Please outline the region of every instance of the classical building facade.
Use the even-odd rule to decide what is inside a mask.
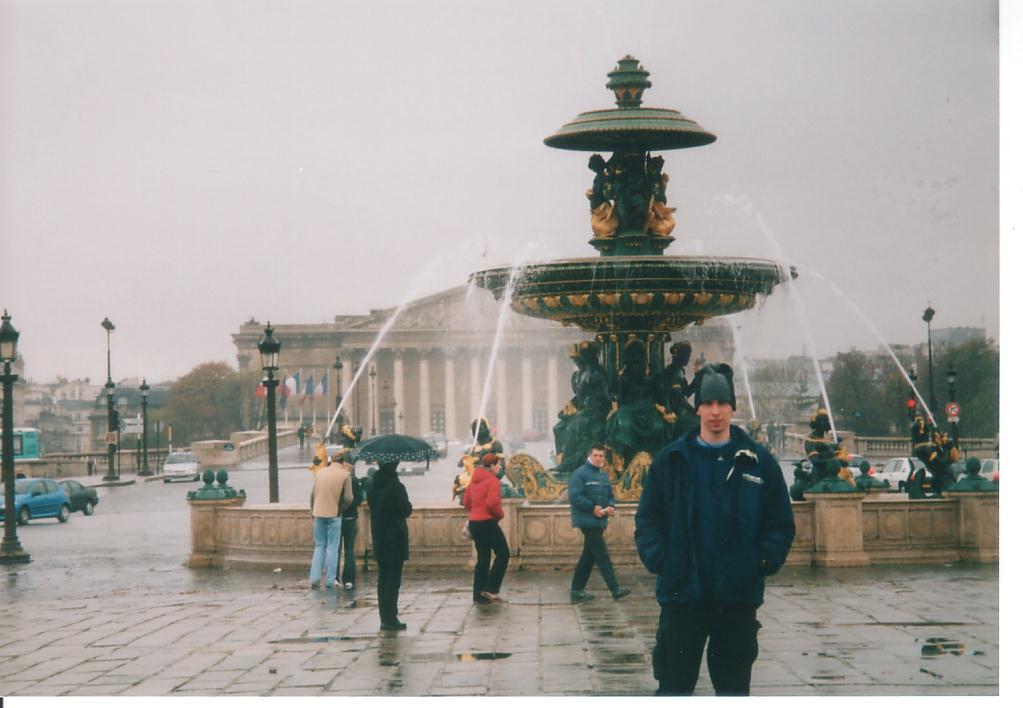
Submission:
[[[338,399],[347,391],[360,365],[366,369],[344,404],[344,418],[364,427],[365,435],[394,431],[418,436],[435,430],[456,441],[470,437],[470,421],[480,413],[481,400],[487,400],[485,413],[499,438],[549,437],[558,413],[572,397],[570,383],[574,366],[568,354],[572,345],[589,337],[584,331],[507,312],[496,354],[492,351],[501,309],[488,292],[461,286],[414,301],[396,315],[396,309],[372,310],[366,315],[338,315],[332,324],[273,324],[275,336],[282,342],[279,374],[282,379],[300,372],[302,382],[328,380],[324,397],[298,402],[294,396],[285,411],[290,420],[316,418],[315,431],[323,433],[323,420],[334,413]],[[730,361],[734,351],[729,327],[711,322],[673,335],[673,340],[688,339],[693,343],[693,360]],[[249,321],[233,335],[240,371],[252,372],[254,385],[262,376],[257,346],[266,324]],[[393,318],[393,322],[369,362],[365,361],[377,339]],[[343,368],[334,368],[339,357]]]

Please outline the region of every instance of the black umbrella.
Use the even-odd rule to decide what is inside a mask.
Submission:
[[[437,457],[431,445],[421,438],[399,434],[386,434],[373,437],[360,444],[353,455],[356,460],[374,461],[380,463],[411,461],[426,461],[428,467],[430,458]]]

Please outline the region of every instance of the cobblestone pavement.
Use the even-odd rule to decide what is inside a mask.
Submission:
[[[14,592],[0,608],[0,695],[273,695],[651,695],[655,687],[649,663],[658,614],[651,575],[636,573],[621,574],[634,593],[615,603],[596,577],[589,584],[597,599],[575,606],[567,601],[568,573],[509,573],[502,591],[506,604],[472,606],[469,573],[406,574],[399,602],[406,632],[379,632],[372,573],[353,593],[307,589],[300,574],[228,570],[182,570],[153,574],[152,583],[98,594],[70,586],[63,594]],[[786,568],[771,581],[761,613],[760,658],[754,667],[752,690],[756,695],[994,695],[998,693],[998,566],[955,565],[942,567],[880,567],[849,569]],[[698,695],[712,694],[705,668],[697,689]]]

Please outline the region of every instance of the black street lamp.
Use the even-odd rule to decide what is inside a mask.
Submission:
[[[0,564],[28,563],[31,559],[29,554],[21,547],[17,534],[17,520],[15,514],[15,495],[13,386],[18,377],[11,370],[12,364],[16,361],[17,343],[20,333],[11,325],[8,313],[4,310],[0,332],[0,358],[3,364],[2,387],[3,393],[2,422],[2,478],[4,490],[4,536],[0,549]]]
[[[108,471],[103,481],[117,481],[119,477],[115,469],[114,464],[116,449],[116,440],[115,431],[118,427],[117,414],[114,407],[114,392],[115,386],[112,380],[111,367],[110,333],[115,329],[115,325],[107,317],[100,324],[107,331],[107,380],[105,386],[107,397],[107,435],[106,433]]]
[[[334,362],[333,367],[335,371],[336,385],[336,392],[335,409],[339,407],[342,399],[341,382],[341,374],[343,367],[343,363],[341,360],[339,355],[337,355]]]
[[[376,436],[376,371],[375,366],[371,365],[369,373],[370,379],[370,396],[371,436]]]
[[[275,391],[278,382],[274,377],[274,373],[278,368],[278,358],[282,343],[274,337],[272,328],[268,321],[263,338],[258,342],[258,348],[261,358],[262,367],[267,376],[263,382],[267,390],[268,445],[269,467],[269,499],[271,503],[279,502],[277,445]]]
[[[929,386],[929,397],[930,411],[934,412],[936,405],[936,400],[934,388],[934,384],[932,356],[931,322],[934,316],[935,310],[929,306],[924,311],[922,319],[927,323],[928,343],[928,364]]]
[[[335,371],[336,387],[335,412],[340,408],[342,398],[341,381],[341,372],[344,367],[339,355],[336,355],[335,361],[333,367]],[[343,412],[339,414],[340,418],[335,429],[335,441],[339,440],[339,431],[344,422],[344,415]]]
[[[949,402],[955,402],[955,383],[958,372],[955,367],[954,362],[950,362],[946,372],[946,377],[949,389]],[[958,434],[958,414],[952,422],[952,431],[953,443],[957,448],[959,443]]]
[[[143,447],[142,466],[138,473],[139,476],[150,476],[153,474],[148,465],[148,420],[147,409],[148,397],[150,389],[144,378],[139,388],[141,396],[142,408],[142,421],[143,425],[142,432]]]

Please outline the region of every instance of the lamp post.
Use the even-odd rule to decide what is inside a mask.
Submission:
[[[398,411],[398,428],[397,432],[404,435],[404,418],[403,411]]]
[[[17,520],[15,514],[15,495],[13,386],[18,377],[11,370],[12,364],[16,361],[17,343],[20,333],[11,325],[8,313],[4,310],[0,332],[0,358],[3,364],[2,386],[3,394],[2,421],[2,476],[4,491],[4,535],[0,550],[0,564],[30,563],[31,557],[21,546],[17,536]]]
[[[927,323],[928,345],[928,364],[929,386],[929,402],[932,413],[935,409],[936,403],[933,372],[932,355],[931,322],[936,311],[928,305],[923,314],[922,319]]]
[[[376,371],[375,366],[371,365],[369,372],[370,380],[370,396],[371,436],[376,436]]]
[[[274,376],[274,372],[278,367],[278,358],[282,343],[274,337],[272,328],[268,321],[263,338],[258,343],[262,367],[267,375],[263,382],[267,390],[268,448],[269,466],[269,501],[276,504],[279,500],[278,477],[277,443],[275,397],[275,389],[278,383]]]
[[[336,387],[335,412],[340,408],[342,399],[341,380],[341,373],[343,368],[343,364],[339,355],[336,355],[335,361],[333,365],[335,371]],[[344,416],[342,412],[334,433],[335,441],[338,442],[340,428],[344,421]]]
[[[950,362],[946,372],[946,377],[949,389],[949,402],[955,402],[955,383],[958,372],[955,367],[954,362]],[[955,416],[955,420],[952,421],[952,433],[953,443],[955,447],[959,447],[958,430],[958,416]]]
[[[148,422],[147,405],[150,388],[144,379],[139,389],[141,394],[142,410],[142,421],[143,425],[142,432],[143,447],[142,466],[138,474],[140,476],[150,476],[153,474],[149,468],[148,461]]]
[[[114,464],[116,449],[116,442],[115,431],[118,426],[117,414],[114,407],[114,394],[115,386],[112,380],[111,369],[110,333],[115,329],[115,325],[107,317],[100,324],[107,331],[107,380],[105,386],[107,398],[107,432],[106,436],[108,464],[107,474],[102,480],[107,481],[117,481],[119,477],[115,469]]]

